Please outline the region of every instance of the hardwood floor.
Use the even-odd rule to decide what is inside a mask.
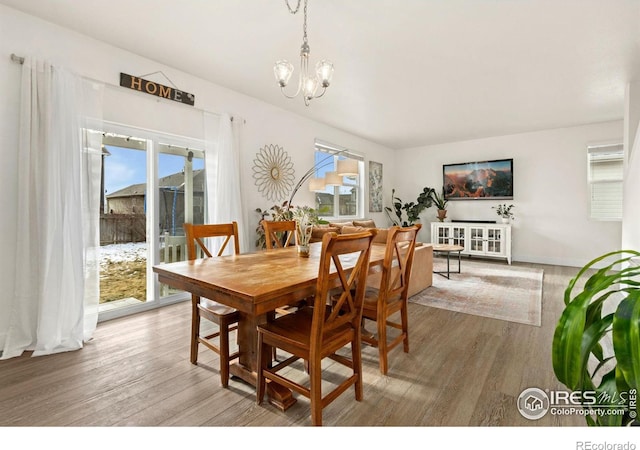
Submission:
[[[310,424],[309,404],[305,398],[296,395],[297,403],[285,413],[266,403],[256,406],[254,388],[234,378],[226,390],[220,387],[217,355],[202,346],[197,367],[189,363],[190,304],[186,302],[99,324],[94,339],[79,351],[34,358],[27,355],[0,362],[0,426],[282,426]],[[381,375],[378,368],[377,349],[363,346],[364,400],[356,403],[352,388],[324,409],[323,421],[326,426],[584,426],[584,419],[576,416],[547,416],[535,422],[520,417],[515,401],[524,388],[563,389],[552,372],[550,348],[555,325],[563,306],[562,295],[569,279],[578,269],[555,266],[515,263],[544,269],[542,327],[536,327],[431,308],[411,303],[409,307],[411,352],[405,355],[399,347],[390,354],[388,377]],[[329,382],[340,370],[339,365],[327,363],[326,369]]]

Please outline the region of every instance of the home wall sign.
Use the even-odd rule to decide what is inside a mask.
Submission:
[[[194,94],[188,93],[169,86],[162,85],[158,83],[150,81],[131,75],[123,73],[120,73],[120,86],[132,89],[152,95],[164,98],[185,104],[193,106],[195,101],[195,97]]]

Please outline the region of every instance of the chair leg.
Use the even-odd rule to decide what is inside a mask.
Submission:
[[[193,365],[197,363],[198,351],[198,340],[200,324],[200,316],[198,308],[199,297],[195,296],[192,296],[192,319],[191,336],[190,357],[190,361]]]
[[[311,357],[309,362],[310,388],[310,401],[312,425],[317,426],[322,426],[322,398],[321,385],[322,381],[321,376],[321,360],[317,359],[311,360]]]
[[[379,314],[377,322],[378,330],[378,340],[379,362],[380,370],[382,374],[386,375],[388,371],[388,361],[387,356],[388,352],[387,347],[387,335],[386,316]]]
[[[267,313],[267,320],[268,322],[272,322],[275,318],[276,316],[275,311],[271,311]],[[271,357],[272,361],[277,361],[277,356],[276,347],[272,347],[271,353]]]
[[[355,387],[355,395],[356,401],[361,401],[363,398],[362,364],[361,349],[361,337],[358,331],[354,340],[351,344],[352,350],[352,356],[353,370],[357,377],[354,387]]]
[[[220,320],[219,328],[220,336],[219,334],[220,364],[220,372],[221,382],[223,387],[228,387],[229,375],[229,325],[225,319]]]
[[[265,348],[263,342],[263,334],[258,331],[257,354],[257,375],[256,398],[256,402],[259,406],[262,403],[264,396],[266,385],[266,380],[263,373],[263,368],[266,368],[266,364],[264,352]]]
[[[408,325],[408,312],[407,303],[405,299],[401,311],[402,333],[404,334],[403,345],[404,352],[407,353],[409,352]]]

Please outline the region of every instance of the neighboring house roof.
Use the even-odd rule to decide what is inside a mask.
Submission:
[[[137,184],[134,184],[107,195],[106,198],[110,199],[145,195],[146,189],[146,183],[141,183]],[[159,188],[177,188],[178,191],[184,191],[184,175],[182,172],[178,172],[159,179]],[[201,179],[204,177],[204,169],[193,170],[194,178],[194,186],[204,186],[204,180]]]
[[[146,183],[137,184],[131,185],[106,196],[107,199],[116,198],[139,196],[144,195],[146,190]]]

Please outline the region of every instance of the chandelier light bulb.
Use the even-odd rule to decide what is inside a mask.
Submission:
[[[317,78],[313,77],[314,78],[305,78],[303,85],[303,94],[305,98],[310,100],[314,98],[318,87],[318,82]]]
[[[292,64],[285,60],[276,62],[274,66],[274,73],[276,80],[281,87],[285,87],[288,83],[292,75],[294,68]]]
[[[331,81],[334,69],[333,70],[333,65],[330,61],[326,60],[322,60],[316,64],[316,73],[323,87],[325,88],[329,86]]]

